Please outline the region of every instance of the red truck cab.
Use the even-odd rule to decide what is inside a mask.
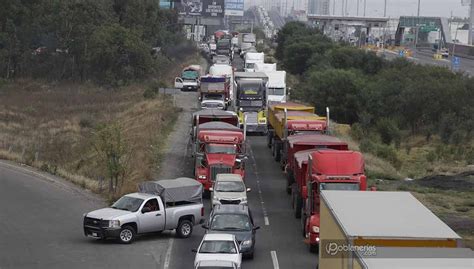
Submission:
[[[199,125],[197,138],[195,144],[195,176],[196,180],[203,184],[206,195],[212,186],[217,174],[224,173],[231,173],[238,174],[244,177],[245,173],[245,136],[243,132],[240,128],[224,122],[210,122]]]
[[[364,170],[365,166],[363,157],[360,152],[352,151],[324,150],[318,150],[309,154],[307,165],[308,172],[307,175],[306,186],[303,190],[303,198],[305,202],[303,206],[304,212],[302,216],[302,223],[304,228],[303,233],[307,240],[310,246],[310,251],[315,252],[319,246],[320,209],[320,194],[321,190],[340,190],[365,191],[367,188],[367,182]]]
[[[348,144],[335,137],[327,135],[321,134],[312,134],[310,135],[295,135],[289,136],[285,142],[283,149],[282,160],[282,165],[287,174],[287,193],[291,195],[291,188],[295,181],[294,174],[295,164],[295,160],[294,155],[298,152],[303,150],[316,149],[321,149],[348,150]]]

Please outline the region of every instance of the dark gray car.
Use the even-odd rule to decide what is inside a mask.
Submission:
[[[253,219],[250,209],[247,205],[216,205],[213,209],[207,222],[203,226],[207,231],[207,233],[227,233],[235,235],[241,248],[241,253],[246,257],[252,259],[254,255],[255,237],[256,232],[260,227],[255,225]]]

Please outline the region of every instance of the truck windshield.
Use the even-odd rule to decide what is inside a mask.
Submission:
[[[136,212],[139,208],[143,202],[145,200],[138,198],[136,198],[128,196],[123,196],[112,205],[111,208],[129,211],[134,212]]]
[[[232,241],[204,241],[201,246],[199,250],[199,253],[207,254],[218,253],[236,254],[237,250],[234,242]]]
[[[217,154],[235,154],[237,153],[237,149],[236,145],[229,145],[211,144],[207,144],[206,147],[206,153]]]
[[[182,73],[182,78],[186,80],[194,80],[198,78],[199,77],[199,73],[196,71],[191,70],[187,70]]]
[[[320,185],[320,189],[323,190],[347,190],[352,191],[350,190],[358,191],[359,189],[359,184],[357,183],[321,183]]]
[[[218,214],[213,217],[211,224],[210,229],[216,231],[249,231],[251,228],[251,226],[248,215],[238,214]]]
[[[245,68],[250,69],[254,69],[255,67],[255,63],[246,63]]]
[[[260,86],[262,86],[259,84],[243,84],[245,85],[241,85],[240,92],[240,98],[259,98],[261,94],[262,90]]]
[[[275,95],[282,96],[286,93],[285,92],[284,88],[268,88],[268,95]]]
[[[218,181],[215,188],[215,191],[222,192],[243,192],[245,191],[245,187],[243,183],[244,182],[234,181]]]

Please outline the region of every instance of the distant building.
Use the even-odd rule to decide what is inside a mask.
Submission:
[[[308,14],[327,15],[329,15],[330,1],[331,0],[308,0]]]

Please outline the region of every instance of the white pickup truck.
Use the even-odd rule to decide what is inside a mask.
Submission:
[[[202,184],[190,178],[176,178],[178,179],[143,182],[139,186],[139,192],[125,195],[115,202],[111,207],[105,208],[90,212],[84,215],[83,226],[85,236],[100,239],[105,239],[109,238],[118,239],[122,243],[131,243],[135,238],[137,234],[141,234],[176,229],[177,237],[186,238],[192,234],[193,226],[204,222],[204,207],[202,201]]]

